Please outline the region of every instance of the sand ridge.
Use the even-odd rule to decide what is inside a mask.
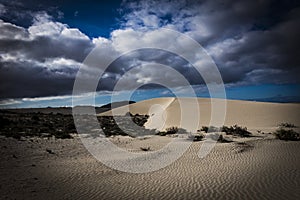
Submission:
[[[272,103],[236,100],[226,100],[227,104],[225,123],[224,124],[229,126],[236,124],[248,127],[249,129],[272,130],[277,127],[279,123],[287,122],[295,124],[296,126],[300,126],[300,104],[294,103]],[[161,108],[164,108],[164,112],[154,113],[154,115],[161,115],[154,117],[158,119],[165,119],[164,126],[160,129],[164,129],[168,127],[175,126],[180,127],[181,112],[179,100],[187,105],[191,102],[190,98],[157,98],[153,99],[142,101],[126,106],[120,107],[107,112],[102,113],[99,115],[113,115],[111,114],[122,115],[129,111],[134,114],[150,114],[150,122],[146,124],[146,128],[152,128],[156,126],[150,123],[153,117],[153,110],[150,108],[154,105],[161,105]],[[198,98],[197,100],[199,105],[200,117],[199,129],[203,126],[209,125],[211,117],[211,100],[207,98]],[[181,128],[184,128],[188,130],[192,127],[187,126]],[[191,118],[187,120],[194,120]]]

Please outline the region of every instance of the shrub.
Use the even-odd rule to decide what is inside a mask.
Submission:
[[[169,127],[168,129],[167,127],[165,131],[161,131],[156,134],[157,135],[164,136],[178,133],[179,134],[184,134],[188,132],[185,130],[186,129],[175,127]]]
[[[223,135],[215,132],[216,133],[208,133],[206,136],[206,137],[211,139],[212,140],[222,143],[228,143],[232,142],[232,140],[224,137]]]
[[[235,126],[226,127],[228,126],[223,126],[221,130],[221,131],[226,133],[228,135],[233,135],[243,137],[250,137],[251,135],[251,134],[247,129],[246,127],[241,127],[237,125],[233,125]]]
[[[150,147],[141,147],[139,148],[143,151],[150,151]]]
[[[251,136],[251,134],[247,129],[246,127],[241,127],[237,125],[233,125],[235,126],[229,126],[231,127],[224,126],[221,128],[216,127],[212,126],[208,127],[206,126],[202,126],[202,129],[201,127],[200,131],[204,131],[205,133],[216,132],[225,132],[227,136],[228,135],[233,135],[243,137],[247,137]]]
[[[178,127],[168,127],[170,128],[166,128],[166,134],[176,134],[178,131]]]
[[[5,137],[9,137],[19,140],[21,139],[21,134],[18,133],[14,131],[9,131],[11,132],[5,132],[1,134],[5,136]]]
[[[219,132],[220,130],[220,128],[213,126],[208,126],[210,127],[205,126],[201,126],[203,127],[199,130],[202,131],[206,132],[204,133],[213,132]]]
[[[161,136],[166,136],[167,134],[167,132],[165,131],[159,131],[159,132],[155,134]]]
[[[300,140],[300,134],[296,132],[292,129],[288,129],[288,130],[281,128],[277,129],[273,134],[275,135],[275,137],[281,140],[285,140],[298,141]]]
[[[69,133],[61,132],[58,131],[53,134],[55,137],[55,138],[64,139],[72,139],[73,138]]]
[[[206,133],[208,132],[208,127],[206,126],[201,126],[203,127],[199,130],[197,131],[200,132],[202,131]]]
[[[140,127],[144,126],[144,124],[148,121],[149,115],[144,115],[134,114],[136,115],[131,115],[132,121],[139,126],[142,126]]]
[[[37,115],[33,115],[31,118],[31,120],[35,121],[39,121],[40,120],[38,116]]]
[[[223,135],[220,135],[217,141],[223,143],[229,143],[233,141],[231,140],[226,138],[225,139]]]
[[[232,135],[233,133],[233,128],[225,126],[223,126],[221,130],[221,131],[226,133],[226,135]]]
[[[198,134],[193,136],[193,141],[202,141],[202,140],[205,136],[202,134]]]
[[[290,123],[280,123],[278,126],[282,128],[296,128],[296,126],[294,124]]]
[[[3,128],[10,125],[12,122],[8,119],[1,116],[0,117],[0,128]]]

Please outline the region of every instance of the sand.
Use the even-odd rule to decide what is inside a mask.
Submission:
[[[76,136],[72,139],[61,139],[25,138],[18,140],[10,138],[0,137],[0,153],[1,157],[0,172],[0,189],[1,199],[300,199],[300,159],[299,155],[300,147],[299,142],[277,140],[270,134],[260,134],[255,132],[256,137],[246,138],[235,138],[233,143],[218,143],[207,157],[200,159],[197,154],[203,142],[194,142],[183,156],[170,165],[157,171],[143,174],[134,174],[117,171],[107,167],[92,156],[82,145],[80,138]],[[299,126],[299,104],[280,104],[238,101],[228,101],[228,115],[226,119],[226,124],[239,124],[245,126],[249,126],[254,130],[275,128],[279,122],[289,122]],[[126,136],[116,136],[109,139],[116,145],[131,152],[142,153],[142,148],[147,148],[151,151],[155,151],[163,147],[170,142],[171,138],[166,136],[160,136],[133,138]],[[176,112],[176,99],[166,98],[150,100],[131,105],[131,112],[137,112],[141,114],[146,114],[153,103],[165,106],[169,113],[166,119],[168,125],[176,125],[176,116],[171,114]],[[208,111],[209,99],[199,99],[202,107],[201,112]],[[201,125],[208,123],[206,114]],[[125,108],[116,108],[120,110]]]
[[[235,143],[226,144],[218,143],[211,153],[205,159],[198,159],[197,154],[202,142],[193,143],[189,150],[179,159],[167,167],[154,172],[143,174],[131,174],[110,169],[92,157],[85,149],[78,138],[61,140],[34,138],[30,140],[20,141],[8,138],[1,138],[1,168],[0,173],[1,185],[0,189],[1,199],[299,199],[300,195],[299,187],[300,181],[300,159],[298,155],[300,148],[299,142],[288,142],[271,139],[262,139],[247,141],[247,145]],[[159,147],[149,139],[131,139],[118,136],[115,140],[122,140],[119,145],[136,152],[141,151],[139,147],[150,146],[154,150]],[[55,154],[48,153],[46,149],[51,149]],[[169,138],[161,137],[161,141]],[[152,140],[157,141],[157,137]]]
[[[231,126],[236,124],[247,127],[250,130],[259,130],[269,132],[277,128],[278,124],[285,122],[291,123],[297,126],[300,126],[300,103],[272,103],[248,101],[232,100],[227,100],[226,113],[226,117],[223,125]],[[180,126],[181,112],[179,101],[186,105],[192,104],[192,99],[188,98],[157,98],[139,102],[134,104],[117,108],[112,111],[105,112],[99,115],[112,115],[112,112],[116,115],[123,115],[129,111],[134,114],[150,114],[150,122],[144,125],[148,128],[155,128],[160,127],[160,129],[164,129],[168,127],[175,126],[184,128],[188,130],[191,128],[188,123],[186,126]],[[197,129],[199,129],[203,126],[208,126],[211,118],[211,99],[205,98],[198,98],[198,108],[200,112],[200,122]],[[163,126],[157,126],[157,121],[164,124]],[[151,118],[156,118],[160,120],[151,121]],[[186,120],[193,121],[192,116]],[[223,100],[214,99],[214,101],[221,101]],[[159,112],[155,112],[156,108]],[[164,112],[161,111],[162,108]],[[161,116],[154,116],[159,115]]]

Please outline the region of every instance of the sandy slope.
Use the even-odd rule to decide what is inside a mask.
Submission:
[[[261,199],[300,199],[300,171],[299,142],[291,142],[276,140],[269,134],[262,134],[257,137],[242,139],[235,138],[235,143],[218,143],[209,155],[202,159],[198,158],[198,152],[203,142],[194,142],[183,156],[170,165],[157,171],[141,174],[133,174],[117,171],[107,167],[91,155],[86,149],[78,137],[63,140],[59,139],[28,138],[20,141],[10,138],[0,137],[0,199]],[[261,129],[274,129],[279,122],[289,122],[299,126],[299,104],[280,104],[228,100],[227,115],[225,125],[237,124],[249,127],[254,130]],[[179,100],[172,98],[159,98],[136,103],[129,106],[131,113],[150,114],[151,120],[147,127],[160,126],[163,119],[166,123],[163,128],[169,126],[178,126],[180,117]],[[170,138],[158,136],[139,138],[131,138],[127,136],[116,136],[109,139],[116,145],[131,152],[138,153],[142,152],[141,148],[150,148],[150,151],[156,151],[170,142]],[[198,99],[201,115],[201,122],[199,126],[208,125],[210,117],[210,99]],[[193,108],[190,99],[180,99],[187,105],[192,112]],[[120,114],[127,112],[124,106],[113,110]],[[110,111],[104,115],[111,115]],[[246,143],[239,143],[240,139]]]
[[[236,124],[248,127],[250,130],[253,129],[267,130],[275,128],[279,123],[286,122],[292,123],[300,127],[300,104],[286,103],[271,103],[235,100],[226,100],[227,104],[225,125],[232,125]],[[172,126],[176,126],[180,127],[181,112],[180,111],[180,102],[185,105],[185,110],[187,105],[189,104],[193,113],[192,100],[188,98],[182,98],[178,99],[172,98],[155,98],[157,99],[152,99],[135,103],[131,105],[118,108],[101,114],[102,115],[112,115],[112,112],[118,115],[122,115],[129,111],[133,113],[146,114],[150,114],[150,121],[146,125],[147,128],[161,128],[161,129]],[[204,98],[198,98],[198,108],[200,111],[200,122],[198,128],[209,125],[211,116],[211,100]],[[182,127],[189,130],[191,128],[188,124]],[[187,120],[192,121],[192,116]],[[222,100],[214,100],[218,102]]]
[[[53,140],[34,138],[30,140],[18,141],[14,139],[0,138],[1,167],[0,174],[0,189],[1,199],[261,199],[300,199],[299,186],[300,182],[300,159],[298,155],[300,148],[299,142],[288,142],[270,139],[263,139],[248,141],[246,146],[237,143],[223,144],[217,144],[213,151],[203,159],[198,159],[197,154],[202,142],[193,143],[187,152],[179,159],[172,164],[160,170],[144,174],[131,174],[110,169],[92,157],[82,145],[79,139]],[[151,149],[158,149],[157,142],[163,144],[168,138],[164,137],[145,139],[131,139],[127,137],[118,137],[112,139],[122,147],[137,152],[142,147],[152,144]],[[47,148],[52,150],[54,154],[46,152]]]

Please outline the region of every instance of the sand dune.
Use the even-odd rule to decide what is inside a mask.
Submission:
[[[300,183],[300,159],[299,155],[300,147],[299,142],[277,140],[270,134],[262,134],[257,137],[243,138],[237,138],[231,143],[217,143],[209,155],[201,159],[197,155],[205,141],[194,142],[182,156],[171,164],[159,170],[147,173],[136,174],[121,172],[110,168],[94,158],[87,150],[78,136],[72,139],[39,138],[35,137],[18,140],[1,136],[0,141],[1,168],[0,173],[0,189],[1,199],[260,199],[300,199],[299,187]],[[273,129],[281,122],[289,122],[299,126],[299,104],[281,104],[227,100],[227,106],[226,125],[240,124],[254,130]],[[133,113],[150,114],[150,121],[145,126],[150,127],[162,128],[180,125],[180,111],[179,100],[187,105],[192,113],[194,105],[190,99],[160,98],[140,102],[112,110],[102,115],[110,115],[114,112],[121,115],[125,114],[128,110]],[[170,142],[171,136],[150,136],[138,138],[132,138],[128,136],[114,136],[109,139],[120,148],[139,154],[143,152],[142,147],[154,152],[162,148]],[[200,126],[209,124],[211,104],[209,99],[198,98],[201,115]]]
[[[300,104],[292,103],[273,103],[259,102],[235,100],[226,100],[227,106],[226,112],[225,125],[232,125],[236,124],[248,127],[250,129],[257,129],[266,130],[275,128],[279,123],[286,122],[292,123],[300,127]],[[150,114],[150,121],[145,126],[148,128],[154,128],[163,129],[172,126],[176,126],[180,127],[180,120],[181,116],[180,101],[184,104],[193,106],[191,98],[182,98],[178,99],[174,98],[157,98],[139,102],[128,106],[120,107],[101,114],[102,115],[112,115],[112,113],[119,115],[123,115],[127,112],[143,114]],[[206,98],[198,98],[198,108],[200,112],[200,120],[199,127],[209,125],[211,117],[211,100]],[[189,130],[191,127],[187,123],[187,126],[181,127]],[[188,119],[192,122],[193,118]]]

